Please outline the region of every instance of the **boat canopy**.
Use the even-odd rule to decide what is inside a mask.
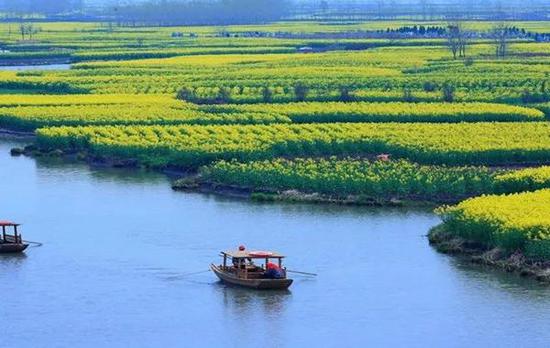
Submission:
[[[242,258],[261,259],[272,258],[277,259],[281,259],[285,257],[285,256],[276,252],[270,251],[254,251],[238,250],[233,251],[221,251],[222,256],[225,256],[233,258]]]
[[[17,226],[21,225],[19,224],[8,221],[0,221],[0,227]]]

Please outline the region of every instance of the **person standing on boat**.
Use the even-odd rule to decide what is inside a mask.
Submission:
[[[265,277],[269,279],[280,279],[284,278],[284,273],[282,269],[274,263],[268,262],[266,266],[266,268]]]

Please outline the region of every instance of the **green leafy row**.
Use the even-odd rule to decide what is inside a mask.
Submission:
[[[290,124],[227,126],[147,126],[63,127],[38,130],[38,143],[44,148],[83,148],[98,154],[136,158],[144,163],[156,166],[172,165],[193,168],[221,159],[255,160],[282,157],[301,157],[343,155],[362,155],[386,152],[395,157],[404,157],[420,163],[457,165],[470,164],[498,165],[520,163],[546,163],[550,157],[550,123],[542,122],[525,123],[470,123],[452,124],[346,123],[294,125]]]
[[[270,104],[235,105],[207,106],[202,109],[214,112],[263,112],[286,115],[295,123],[338,122],[465,122],[502,121],[519,121],[544,120],[544,113],[539,110],[503,104],[475,103],[404,103],[400,102],[394,103],[362,103],[308,102],[304,103]]]
[[[447,230],[470,241],[478,242],[488,247],[499,247],[512,252],[518,250],[525,252],[529,256],[545,259],[550,259],[550,189],[544,189],[539,191],[515,194],[495,196],[483,196],[466,200],[455,206],[442,208],[438,210],[444,221]]]
[[[428,166],[416,164],[405,160],[387,161],[373,161],[357,159],[344,159],[331,158],[327,159],[297,159],[293,160],[281,159],[252,162],[221,161],[200,169],[201,179],[219,184],[248,187],[254,190],[263,189],[274,191],[297,190],[301,192],[323,194],[343,198],[349,195],[358,196],[362,195],[381,199],[398,198],[421,200],[445,200],[491,192],[493,183],[491,172],[485,168],[469,167]]]

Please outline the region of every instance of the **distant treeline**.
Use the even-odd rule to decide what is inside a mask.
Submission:
[[[407,19],[440,20],[548,20],[550,16],[550,3],[546,0],[512,0],[502,1],[450,0],[415,0],[411,1],[405,0],[295,0],[294,17],[298,19],[337,20],[351,20],[351,21],[372,19],[379,20]]]
[[[260,23],[279,20],[290,14],[291,4],[285,0],[224,0],[202,1],[165,0],[161,1],[149,1],[141,3],[130,4],[113,8],[111,13],[106,13],[114,18],[121,25],[191,25],[208,24],[223,25],[253,23]]]
[[[28,19],[44,17],[51,20],[101,20],[116,21],[123,25],[205,25],[210,24],[217,25],[259,23],[280,20],[313,20],[336,21],[411,19],[434,20],[550,20],[550,3],[546,0],[477,1],[473,0],[294,0],[0,0],[0,16],[7,20],[19,19],[24,16]]]
[[[9,14],[15,15],[26,14],[41,14],[46,15],[73,14],[77,12],[82,12],[84,8],[85,2],[84,0],[0,0],[0,10],[9,16]]]

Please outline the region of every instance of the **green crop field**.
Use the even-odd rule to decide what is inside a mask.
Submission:
[[[363,155],[385,152],[424,163],[460,165],[465,164],[499,165],[544,163],[548,161],[550,150],[550,122],[530,122],[526,123],[461,123],[457,124],[395,123],[341,123],[290,125],[285,124],[263,125],[193,126],[147,126],[63,127],[38,129],[38,143],[45,148],[81,149],[88,148],[97,153],[138,158],[144,162],[155,166],[176,165],[192,168],[221,159],[253,160],[285,156]]]
[[[255,189],[265,189],[273,192],[291,190],[309,193],[319,193],[343,199],[349,196],[361,196],[380,199],[384,198],[434,200],[475,195],[491,192],[493,185],[493,175],[487,168],[466,167],[424,166],[402,160],[390,161],[375,161],[352,159],[329,158],[325,159],[298,159],[292,160],[280,159],[242,163],[221,161],[201,169],[201,180],[218,184],[233,185]]]
[[[538,258],[550,258],[550,216],[547,209],[550,204],[550,189],[539,190],[541,191],[499,196],[484,196],[467,200],[453,207],[447,207],[439,210],[448,228],[451,232],[468,239],[485,244],[489,247],[497,246],[512,251],[520,249]]]

